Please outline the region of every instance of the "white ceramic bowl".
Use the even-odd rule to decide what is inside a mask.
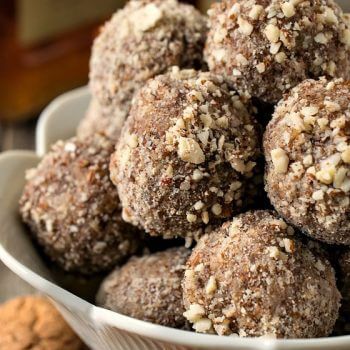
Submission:
[[[86,343],[94,350],[109,350],[120,349],[124,350],[173,349],[219,349],[252,350],[328,350],[332,348],[337,350],[350,349],[350,336],[305,340],[278,340],[262,338],[248,339],[198,334],[164,327],[130,318],[114,312],[97,307],[62,288],[62,275],[58,275],[48,269],[37,252],[26,232],[25,228],[21,223],[18,213],[18,200],[24,184],[24,171],[36,165],[40,159],[38,155],[46,153],[50,144],[61,138],[67,138],[74,135],[77,124],[84,114],[90,98],[87,88],[82,88],[63,95],[50,104],[41,116],[37,131],[37,155],[33,152],[23,151],[14,151],[3,153],[0,158],[0,259],[16,274],[35,288],[52,299],[66,319]],[[70,279],[68,283],[73,287],[74,280]]]

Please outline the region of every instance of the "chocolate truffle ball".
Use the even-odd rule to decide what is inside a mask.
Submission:
[[[25,223],[29,225],[36,241],[41,245],[48,256],[65,270],[89,274],[111,269],[116,264],[136,250],[139,240],[135,228],[121,220],[121,209],[116,188],[109,179],[108,167],[110,156],[114,149],[113,143],[101,135],[96,135],[83,141],[76,138],[71,139],[65,142],[59,141],[52,148],[51,152],[45,156],[36,169],[30,170],[27,174],[27,182],[20,203],[20,212]]]
[[[117,109],[111,110],[111,108],[105,107],[101,107],[97,99],[92,98],[87,111],[84,117],[79,124],[77,131],[77,135],[80,139],[84,139],[96,134],[97,133],[104,135],[116,143],[120,135],[121,129],[126,118],[127,112],[121,109]]]
[[[326,336],[330,334],[337,318],[340,301],[340,294],[336,286],[334,271],[327,260],[320,256],[316,256],[304,245],[293,237],[293,229],[271,211],[257,211],[243,214],[226,223],[216,231],[202,237],[193,251],[187,263],[183,286],[184,304],[186,309],[185,316],[193,324],[193,328],[198,332],[226,335],[237,334],[242,337],[272,336],[279,338],[309,338]]]
[[[183,305],[181,283],[183,276],[186,261],[191,251],[182,247],[168,249],[165,251],[142,257],[132,257],[130,261],[120,268],[118,268],[106,278],[101,287],[97,297],[97,303],[103,307],[135,318],[165,326],[180,328],[186,328],[188,324],[183,315],[184,309]]]
[[[79,338],[73,331],[54,307],[47,299],[39,296],[25,296],[11,300],[0,306],[0,349],[5,350],[26,350],[24,349],[57,350],[67,349],[72,350],[87,350],[87,348]]]
[[[318,81],[308,80],[296,87],[278,104],[273,117],[267,128],[264,138],[264,151],[267,163],[265,176],[266,184],[266,190],[275,209],[288,221],[305,233],[323,242],[350,245],[350,107],[349,103],[350,95],[350,83],[339,80],[328,82],[323,78]]]
[[[202,60],[202,54],[207,28],[207,20],[192,6],[179,3],[175,0],[131,0],[123,9],[118,11],[102,29],[100,34],[94,42],[90,66],[90,85],[93,94],[98,100],[101,106],[108,107],[118,111],[122,110],[128,112],[134,94],[148,79],[166,71],[170,66],[177,65],[183,67],[196,68],[201,66]],[[123,114],[119,114],[120,119]]]
[[[178,236],[193,238],[200,236],[208,226],[220,223],[243,208],[247,197],[246,184],[253,175],[256,159],[259,152],[259,136],[257,124],[248,112],[240,97],[232,91],[221,77],[206,73],[174,68],[171,72],[151,80],[143,87],[135,98],[131,111],[114,154],[111,159],[111,179],[117,186],[123,209],[123,218],[135,225],[139,225],[152,235],[161,235],[166,238]]]
[[[214,5],[209,13],[210,29],[205,50],[205,57],[212,72],[222,74],[231,80],[239,91],[258,98],[265,102],[274,103],[281,99],[283,94],[296,85],[306,79],[323,76],[350,79],[350,31],[349,23],[344,17],[342,10],[333,0],[316,0],[312,1],[290,0],[225,0]]]

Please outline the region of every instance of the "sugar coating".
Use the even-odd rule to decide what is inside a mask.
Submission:
[[[318,81],[308,80],[293,89],[277,106],[273,118],[267,128],[264,138],[264,152],[267,163],[265,176],[266,190],[272,203],[277,211],[288,221],[309,235],[324,242],[350,245],[350,239],[350,84],[341,80],[328,81],[322,78]]]
[[[143,227],[150,235],[161,235],[166,238],[178,236],[189,238],[197,238],[206,230],[238,212],[247,204],[249,197],[247,182],[253,183],[252,178],[255,171],[257,157],[259,153],[259,137],[258,126],[247,110],[241,98],[227,86],[226,82],[220,77],[207,73],[185,70],[174,67],[171,72],[149,81],[136,96],[129,116],[114,154],[111,159],[111,179],[117,186],[123,208],[123,218],[130,223]]]
[[[128,263],[112,272],[104,281],[101,286],[97,298],[97,303],[103,307],[135,318],[169,327],[182,328],[187,328],[188,324],[183,315],[184,310],[183,306],[181,285],[186,261],[190,253],[188,249],[180,247],[156,253],[142,257],[134,257],[130,259]]]
[[[148,79],[166,71],[170,66],[177,65],[182,67],[199,68],[202,64],[202,54],[207,28],[207,20],[192,6],[179,3],[175,0],[133,0],[128,2],[122,10],[117,11],[110,21],[105,24],[93,45],[90,67],[90,86],[93,94],[98,100],[102,107],[108,107],[113,110],[128,112],[134,94]],[[116,117],[122,119],[127,116],[119,113]]]
[[[116,188],[109,179],[108,165],[110,156],[114,149],[114,144],[101,135],[97,135],[84,141],[74,138],[65,142],[59,141],[53,146],[51,151],[43,158],[38,167],[27,172],[27,181],[20,202],[20,211],[23,221],[29,225],[36,241],[41,245],[48,256],[65,270],[89,274],[110,269],[135,251],[139,244],[139,238],[134,227],[124,222],[121,217],[121,208]]]
[[[294,230],[273,212],[265,211],[256,211],[243,214],[226,223],[216,231],[202,237],[193,251],[187,263],[183,286],[184,303],[186,310],[185,315],[195,330],[205,333],[216,333],[220,335],[238,335],[242,337],[251,337],[268,336],[280,338],[309,338],[329,335],[337,318],[340,301],[340,295],[336,286],[334,270],[324,257],[316,255],[293,236]]]
[[[92,98],[85,115],[79,124],[77,131],[77,136],[82,139],[88,138],[92,136],[97,133],[102,134],[109,138],[113,141],[117,141],[120,135],[121,129],[125,120],[127,116],[128,111],[118,108],[101,107],[97,99],[96,98]]]
[[[205,50],[205,58],[211,71],[218,74],[222,74],[231,80],[239,91],[258,98],[266,102],[275,103],[282,98],[283,94],[307,78],[312,78],[320,76],[350,78],[350,31],[349,22],[338,5],[332,0],[317,0],[313,1],[297,0],[225,0],[213,5],[209,13],[210,29]]]

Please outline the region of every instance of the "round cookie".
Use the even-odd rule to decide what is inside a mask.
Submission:
[[[202,64],[202,53],[207,31],[207,19],[192,6],[180,3],[175,0],[131,0],[105,24],[93,45],[90,67],[90,86],[93,94],[98,100],[101,106],[112,110],[128,112],[134,94],[148,79],[166,71],[170,67],[174,65],[192,68],[200,68]],[[122,118],[126,115],[118,114],[115,118]]]
[[[169,238],[178,236],[191,239],[199,236],[211,225],[217,225],[237,212],[241,211],[249,199],[247,186],[254,174],[260,143],[259,128],[238,95],[230,89],[222,78],[211,74],[174,68],[170,73],[156,77],[147,83],[136,96],[131,111],[111,160],[111,179],[117,186],[123,209],[123,218],[127,221],[144,228],[148,233]]]
[[[49,301],[45,298],[37,296],[28,296],[17,298],[0,305],[0,349],[16,350],[29,349],[52,350],[60,350],[64,349],[75,350],[87,350],[87,348],[64,320],[58,312]]]
[[[79,124],[77,131],[77,136],[81,139],[89,138],[97,133],[104,135],[116,143],[120,135],[121,129],[128,113],[128,112],[121,109],[110,110],[112,108],[102,108],[99,104],[97,98],[92,98],[87,111],[84,117]]]
[[[108,168],[110,156],[114,149],[114,144],[104,136],[98,134],[85,140],[73,138],[65,142],[61,141],[57,142],[39,164],[37,168],[27,172],[27,181],[20,202],[20,212],[23,219],[30,227],[34,238],[52,260],[60,265],[64,270],[89,274],[111,269],[118,263],[136,251],[140,240],[137,230],[132,226],[124,222],[121,217],[121,208],[116,188],[110,180]]]
[[[165,326],[177,328],[187,328],[188,324],[183,315],[184,310],[183,305],[181,283],[183,276],[185,263],[191,251],[182,247],[177,247],[164,251],[141,257],[133,257],[123,266],[118,268],[107,277],[101,286],[97,298],[97,303],[103,307],[139,319]]]
[[[243,214],[226,223],[216,231],[202,237],[188,259],[183,286],[184,304],[186,309],[185,316],[193,324],[193,328],[198,332],[226,335],[237,334],[242,337],[270,336],[280,338],[309,338],[326,336],[330,334],[337,318],[340,301],[340,294],[336,286],[334,270],[324,257],[316,255],[293,236],[293,229],[271,211],[257,211]]]
[[[337,80],[329,82],[324,79],[316,80],[308,80],[293,89],[277,106],[273,118],[267,128],[264,138],[264,151],[267,163],[265,176],[266,190],[275,209],[288,221],[297,227],[303,232],[319,240],[333,244],[350,244],[350,107],[349,103],[350,95],[350,84],[341,80]]]
[[[205,50],[205,58],[211,71],[217,74],[223,74],[226,78],[231,80],[238,91],[260,99],[265,102],[275,103],[281,99],[283,94],[305,79],[323,76],[350,79],[350,26],[341,9],[333,0],[316,0],[312,1],[290,0],[223,0],[213,6],[209,13],[210,29]]]

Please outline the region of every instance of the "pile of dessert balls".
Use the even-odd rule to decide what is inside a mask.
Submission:
[[[26,185],[20,203],[21,216],[30,228],[34,239],[49,257],[66,271],[92,276],[116,268],[103,282],[97,296],[97,304],[132,317],[166,326],[206,333],[246,337],[309,338],[334,334],[336,320],[346,330],[350,304],[350,195],[350,38],[350,20],[333,0],[224,0],[213,5],[206,18],[192,7],[173,0],[132,0],[105,24],[93,45],[91,62],[90,87],[93,98],[86,116],[79,126],[76,137],[56,143],[35,169],[28,171]],[[172,242],[173,246],[159,252],[159,238]]]

